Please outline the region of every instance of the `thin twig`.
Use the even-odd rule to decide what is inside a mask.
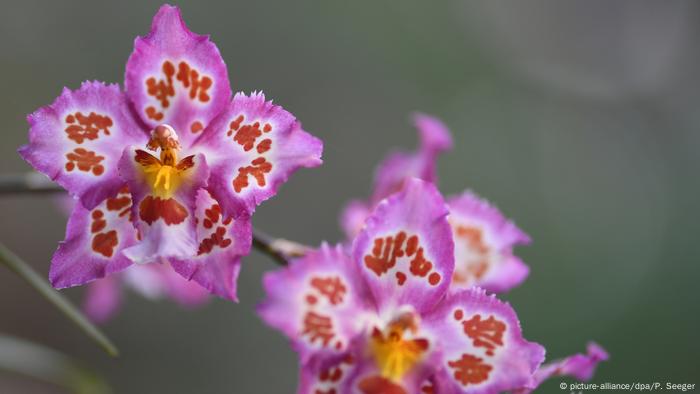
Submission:
[[[0,195],[29,194],[62,193],[66,191],[45,176],[35,172],[31,172],[24,174],[12,174],[0,175]],[[290,258],[299,257],[305,253],[308,247],[294,242],[279,238],[275,238],[268,235],[261,231],[253,229],[253,247],[259,251],[267,255],[280,265],[287,265]]]
[[[104,380],[93,372],[76,363],[73,359],[54,350],[22,339],[0,334],[0,370],[22,375],[31,378],[57,385],[78,394],[109,394],[111,390]]]
[[[25,262],[0,243],[0,262],[23,279],[32,287],[41,294],[82,330],[86,334],[106,351],[110,355],[115,357],[119,354],[115,345],[74,306],[62,295],[54,289],[43,279]]]
[[[253,247],[269,256],[279,264],[284,266],[288,265],[289,259],[303,256],[309,248],[307,246],[294,242],[279,238],[274,238],[258,230],[253,229]]]
[[[0,175],[0,195],[21,194],[31,194],[54,193],[64,192],[65,190],[45,176],[35,172],[29,172],[31,173],[19,174],[6,174]]]

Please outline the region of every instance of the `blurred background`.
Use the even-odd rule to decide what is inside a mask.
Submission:
[[[417,138],[408,116],[417,110],[440,116],[454,133],[455,149],[439,161],[441,190],[448,195],[470,187],[497,205],[531,235],[535,243],[516,252],[532,267],[529,280],[506,296],[518,312],[526,337],[547,346],[548,360],[584,350],[587,340],[595,339],[609,350],[613,358],[601,366],[593,382],[700,382],[700,318],[698,312],[700,188],[697,171],[700,167],[699,50],[700,3],[688,1],[549,1],[505,2],[425,1],[379,2],[198,0],[178,2],[192,31],[211,34],[228,64],[233,91],[261,90],[296,115],[308,130],[325,140],[324,166],[297,173],[278,195],[258,208],[253,224],[269,233],[313,245],[342,239],[336,218],[346,200],[368,195],[375,165],[392,147],[413,148]],[[0,267],[0,331],[58,349],[101,373],[116,393],[293,393],[297,382],[296,357],[283,337],[262,324],[253,309],[262,298],[261,273],[277,267],[268,257],[255,253],[245,258],[239,285],[240,305],[215,299],[197,310],[183,310],[171,301],[151,302],[131,293],[121,314],[103,328],[123,352],[117,360],[107,357],[68,321],[7,269]],[[159,1],[5,1],[0,6],[0,116],[3,122],[0,146],[0,174],[30,171],[14,151],[27,140],[26,114],[53,101],[63,87],[77,88],[84,79],[122,83],[125,63],[136,36],[146,34]],[[57,242],[63,239],[66,219],[48,196],[24,196],[0,198],[0,239],[45,276]],[[59,388],[0,372],[0,393],[61,393]],[[63,291],[78,304],[85,289],[75,288]],[[540,392],[560,392],[557,379],[544,386]]]

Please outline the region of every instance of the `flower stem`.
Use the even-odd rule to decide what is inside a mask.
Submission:
[[[58,193],[65,192],[65,190],[51,181],[50,179],[36,172],[29,172],[31,173],[19,174],[0,175],[0,195]],[[261,231],[253,229],[253,247],[259,251],[267,255],[280,265],[287,265],[290,258],[299,257],[304,255],[308,247],[294,242],[279,238],[275,238],[268,235]]]
[[[99,345],[111,356],[117,357],[118,351],[114,344],[75,307],[62,295],[51,287],[48,282],[41,278],[31,267],[2,244],[0,242],[0,262],[23,279],[72,321],[89,337]]]
[[[269,256],[279,264],[285,266],[287,265],[290,258],[300,257],[304,255],[308,249],[307,246],[291,241],[284,239],[272,237],[259,230],[253,229],[253,247]]]
[[[49,348],[18,338],[0,334],[0,370],[22,375],[53,384],[79,394],[106,394],[111,393],[109,386],[97,375],[79,365],[69,357]]]

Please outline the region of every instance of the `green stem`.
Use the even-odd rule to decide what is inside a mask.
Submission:
[[[21,339],[0,334],[0,370],[22,375],[66,388],[77,394],[107,394],[111,392],[110,388],[99,376],[77,364],[70,358],[52,349]]]
[[[118,351],[114,344],[95,326],[74,306],[62,295],[57,292],[28,265],[0,242],[0,262],[5,265],[28,283],[32,287],[42,295],[80,328],[86,334],[106,351],[110,355],[115,357],[118,355]]]

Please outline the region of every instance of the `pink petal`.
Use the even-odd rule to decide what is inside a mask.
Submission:
[[[197,195],[195,216],[197,220],[197,237],[199,244],[197,254],[189,259],[172,259],[171,263],[174,269],[185,278],[192,280],[218,296],[235,301],[239,300],[236,295],[237,281],[241,263],[241,257],[249,253],[252,239],[252,227],[248,215],[242,215],[235,219],[222,213],[220,206],[217,201],[212,198],[209,193],[202,189]]]
[[[123,301],[121,285],[117,276],[113,275],[92,282],[88,285],[83,303],[83,309],[87,316],[94,322],[98,324],[104,324],[114,316],[120,308]]]
[[[136,39],[133,51],[127,63],[125,81],[127,95],[133,103],[137,113],[150,128],[163,123],[171,124],[180,136],[183,147],[187,148],[209,123],[230,102],[231,92],[226,66],[215,44],[206,36],[196,34],[190,31],[185,24],[177,7],[164,4],[153,18],[151,29],[148,35]]]
[[[355,337],[364,327],[363,321],[364,311],[368,308],[366,290],[354,271],[355,269],[349,257],[343,252],[342,248],[323,245],[319,250],[310,252],[306,256],[291,262],[289,268],[268,273],[264,276],[263,283],[267,296],[263,303],[258,306],[258,313],[266,323],[287,335],[300,355],[302,362],[307,364],[312,356],[325,358],[343,355]]]
[[[481,289],[474,288],[449,295],[432,313],[424,318],[423,323],[441,342],[442,361],[437,365],[438,371],[436,382],[440,388],[435,392],[473,393],[477,394],[498,393],[515,389],[532,384],[533,374],[544,358],[544,348],[537,344],[523,339],[519,322],[515,313],[510,306],[487,294]]]
[[[267,101],[262,93],[247,96],[239,92],[226,109],[204,132],[200,139],[195,142],[195,147],[206,153],[211,169],[211,178],[209,182],[209,190],[227,214],[235,216],[243,212],[252,213],[257,205],[276,194],[277,190],[295,170],[301,167],[314,167],[321,164],[322,142],[303,130],[300,123],[286,110]]]
[[[355,240],[353,246],[353,257],[361,274],[369,285],[380,311],[394,306],[408,304],[413,305],[419,313],[430,310],[444,295],[450,283],[454,268],[454,246],[450,227],[447,221],[447,206],[433,184],[416,179],[408,180],[403,190],[381,202],[367,220],[363,229]]]
[[[119,90],[118,85],[109,85],[99,82],[84,82],[77,91],[65,90],[51,105],[41,108],[28,116],[30,126],[29,137],[30,143],[19,149],[20,155],[36,169],[49,177],[65,188],[73,195],[79,197],[83,205],[89,209],[93,208],[106,198],[114,195],[125,184],[119,177],[117,168],[123,149],[130,144],[141,144],[146,142],[147,136],[135,121],[128,107],[126,98]]]
[[[348,239],[353,239],[362,229],[366,219],[369,215],[371,211],[367,204],[359,200],[353,200],[346,204],[341,213],[341,225]]]
[[[354,372],[357,363],[351,355],[348,354],[319,369],[307,364],[302,365],[300,371],[299,386],[297,390],[297,394],[341,393],[345,385],[347,385],[348,379]]]
[[[439,119],[423,114],[415,114],[414,123],[419,132],[420,144],[417,151],[409,153],[399,151],[391,154],[378,166],[371,201],[374,204],[401,189],[403,184],[406,179],[414,177],[437,184],[436,166],[439,155],[452,147],[452,140],[449,130]]]
[[[570,376],[582,381],[587,381],[592,378],[599,363],[608,360],[609,355],[602,347],[592,341],[587,347],[587,354],[578,353],[571,356],[542,365],[536,372],[534,376],[535,383],[530,387],[515,391],[518,394],[527,394],[532,392],[538,388],[543,382],[550,378],[557,376]]]
[[[53,287],[60,288],[81,285],[94,280],[124,269],[132,263],[123,254],[124,249],[134,245],[136,241],[136,232],[130,220],[131,199],[127,190],[123,189],[120,193],[116,194],[105,200],[89,211],[80,204],[76,204],[68,222],[65,241],[61,242],[52,259],[49,277]]]
[[[493,292],[507,291],[523,282],[529,273],[529,268],[517,257],[513,255],[513,248],[518,245],[530,243],[529,237],[495,207],[470,191],[466,191],[460,195],[449,199],[450,214],[449,218],[455,241],[455,272],[451,289],[457,290],[477,286]]]

